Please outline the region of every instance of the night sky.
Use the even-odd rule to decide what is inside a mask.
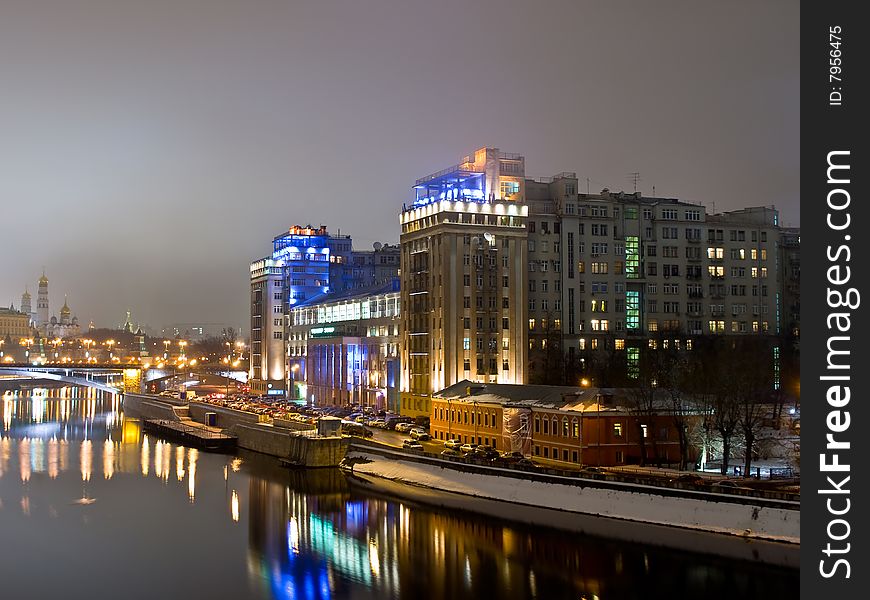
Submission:
[[[51,312],[57,315],[66,293],[82,324],[119,325],[129,309],[135,321],[155,328],[182,321],[225,322],[248,331],[248,263],[269,253],[271,239],[292,224],[322,224],[353,236],[357,249],[399,240],[398,211],[410,199],[413,180],[448,166],[482,145],[524,154],[528,177],[574,170],[593,193],[604,187],[634,191],[629,172],[641,172],[639,190],[728,210],[751,205],[777,205],[786,225],[799,225],[799,3],[795,1],[735,2],[663,1],[521,1],[294,0],[2,0],[0,14],[0,304],[18,303],[26,284],[33,295],[43,266],[50,281]]]

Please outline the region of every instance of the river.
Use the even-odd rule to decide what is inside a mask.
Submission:
[[[716,598],[797,598],[799,571],[527,526],[468,513],[440,511],[391,498],[366,495],[350,486],[340,470],[290,471],[270,457],[241,452],[233,456],[202,452],[143,435],[138,420],[125,418],[119,398],[89,389],[70,387],[6,391],[0,402],[0,598],[42,598],[341,599],[507,599]]]

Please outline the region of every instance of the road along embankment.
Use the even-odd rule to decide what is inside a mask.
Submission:
[[[455,464],[435,458],[409,456],[404,452],[355,444],[348,451],[346,464],[353,464],[351,482],[369,489],[451,509],[465,509],[529,523],[582,532],[587,534],[652,544],[795,567],[799,564],[800,524],[799,501],[755,497],[598,480],[590,478],[536,474],[495,467]]]

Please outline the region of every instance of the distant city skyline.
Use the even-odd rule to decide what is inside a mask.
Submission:
[[[329,1],[300,5],[198,0],[181,5],[83,0],[41,3],[11,0],[0,11],[0,61],[6,92],[0,100],[0,202],[4,218],[0,303],[18,305],[26,284],[31,294],[44,265],[55,304],[66,294],[82,325],[115,326],[129,309],[138,321],[157,329],[178,322],[248,323],[248,264],[269,251],[267,241],[294,224],[322,225],[352,236],[357,249],[399,241],[398,213],[411,198],[414,180],[484,145],[524,154],[530,178],[574,170],[590,190],[634,190],[633,173],[639,173],[638,191],[705,205],[708,213],[775,204],[785,225],[799,225],[799,3],[792,2],[705,4],[677,0],[653,3],[553,1],[543,6],[517,2],[419,4],[389,0],[361,3]]]

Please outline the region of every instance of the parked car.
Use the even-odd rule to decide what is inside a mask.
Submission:
[[[460,451],[467,454],[473,452],[476,447],[476,444],[467,443],[460,445]]]
[[[456,449],[446,448],[440,452],[440,455],[446,457],[464,457],[463,453]]]
[[[367,424],[370,427],[381,428],[385,428],[385,420],[382,418],[377,418],[368,421]]]
[[[736,482],[731,480],[724,480],[713,483],[710,488],[716,488],[739,489],[748,489]]]
[[[487,460],[491,460],[499,457],[499,453],[495,449],[490,446],[486,445],[479,445],[472,451],[472,455],[476,458],[482,458]]]
[[[399,425],[404,423],[409,425],[409,429],[414,427],[413,420],[409,417],[394,415],[388,415],[386,418],[386,429],[396,429]]]
[[[408,433],[412,429],[416,427],[412,423],[408,422],[401,422],[395,425],[395,429],[397,432],[404,433]]]
[[[462,444],[461,440],[455,439],[449,439],[444,442],[444,446],[448,449],[455,450],[459,450]]]
[[[423,450],[423,446],[416,440],[407,439],[403,441],[403,448],[413,450]]]
[[[415,428],[410,430],[409,434],[412,439],[420,441],[426,441],[430,439],[428,432],[419,428]]]
[[[373,437],[373,432],[360,423],[348,422],[343,422],[341,425],[341,429],[342,433],[349,435],[361,437]]]

